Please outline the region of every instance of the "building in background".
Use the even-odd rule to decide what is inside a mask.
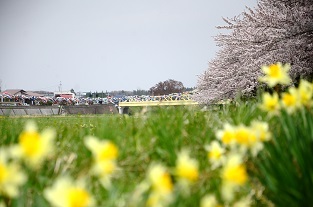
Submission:
[[[75,96],[75,94],[69,91],[62,91],[60,92],[59,90],[58,92],[54,92],[54,96],[55,98],[59,97],[68,98],[74,98]]]

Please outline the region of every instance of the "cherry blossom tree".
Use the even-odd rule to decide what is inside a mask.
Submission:
[[[150,93],[154,95],[167,95],[173,93],[179,93],[183,92],[185,88],[182,82],[171,79],[168,79],[168,80],[161,82],[158,83],[154,86],[149,89]]]
[[[258,77],[262,76],[261,66],[279,62],[291,64],[290,75],[294,84],[301,78],[305,78],[312,77],[313,73],[313,0],[259,0],[258,4],[256,8],[249,8],[237,17],[223,19],[228,24],[217,28],[230,30],[229,33],[216,35],[215,40],[220,49],[217,53],[215,58],[209,62],[209,66],[207,70],[198,77],[197,89],[200,92],[194,97],[198,102],[207,104],[224,99],[234,98],[239,93],[250,96],[255,94],[257,87],[261,84],[258,80]]]

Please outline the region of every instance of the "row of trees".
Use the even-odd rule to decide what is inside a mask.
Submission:
[[[195,89],[191,87],[189,88],[184,87],[183,83],[172,79],[168,79],[168,80],[162,82],[162,81],[158,83],[152,87],[148,90],[143,90],[139,89],[131,91],[126,91],[122,90],[118,91],[113,91],[107,92],[109,91],[94,92],[90,92],[86,93],[86,97],[95,98],[102,98],[106,97],[110,95],[112,96],[121,95],[132,96],[137,95],[141,96],[142,95],[166,95],[174,93],[181,93],[187,91],[191,91]],[[75,92],[72,88],[71,91],[72,93],[76,93]]]
[[[113,91],[107,92],[109,91],[103,92],[90,92],[86,93],[86,97],[95,98],[103,98],[109,96],[123,95],[127,96],[140,95],[148,95],[151,93],[147,90],[144,90],[139,89],[131,91],[119,90]]]
[[[198,79],[197,88],[199,92],[195,97],[198,102],[205,103],[209,103],[223,99],[232,98],[239,92],[245,95],[253,95],[259,85],[258,78],[261,74],[260,66],[279,62],[292,64],[290,74],[295,84],[301,78],[310,78],[313,74],[313,0],[259,0],[256,9],[247,8],[247,11],[238,16],[231,19],[224,19],[227,25],[217,28],[231,30],[226,34],[220,34],[214,38],[220,48],[215,58],[209,62],[209,67]]]

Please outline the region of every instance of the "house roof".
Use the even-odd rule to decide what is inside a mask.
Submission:
[[[25,91],[21,89],[10,89],[6,90],[2,92],[1,93],[1,94],[16,95],[26,95],[26,91]]]
[[[45,95],[37,93],[30,91],[28,91],[27,94],[29,96],[41,97]]]
[[[30,91],[26,91],[22,89],[9,89],[7,90],[6,90],[0,93],[2,96],[3,94],[10,95],[21,95],[30,96],[34,96],[39,97],[44,95],[36,93]]]

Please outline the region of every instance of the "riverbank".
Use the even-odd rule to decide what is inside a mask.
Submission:
[[[54,115],[75,114],[80,114],[84,115],[89,114],[116,114],[119,112],[113,104],[99,105],[101,104],[98,105],[85,105],[63,106],[0,106],[0,116],[49,116]]]

